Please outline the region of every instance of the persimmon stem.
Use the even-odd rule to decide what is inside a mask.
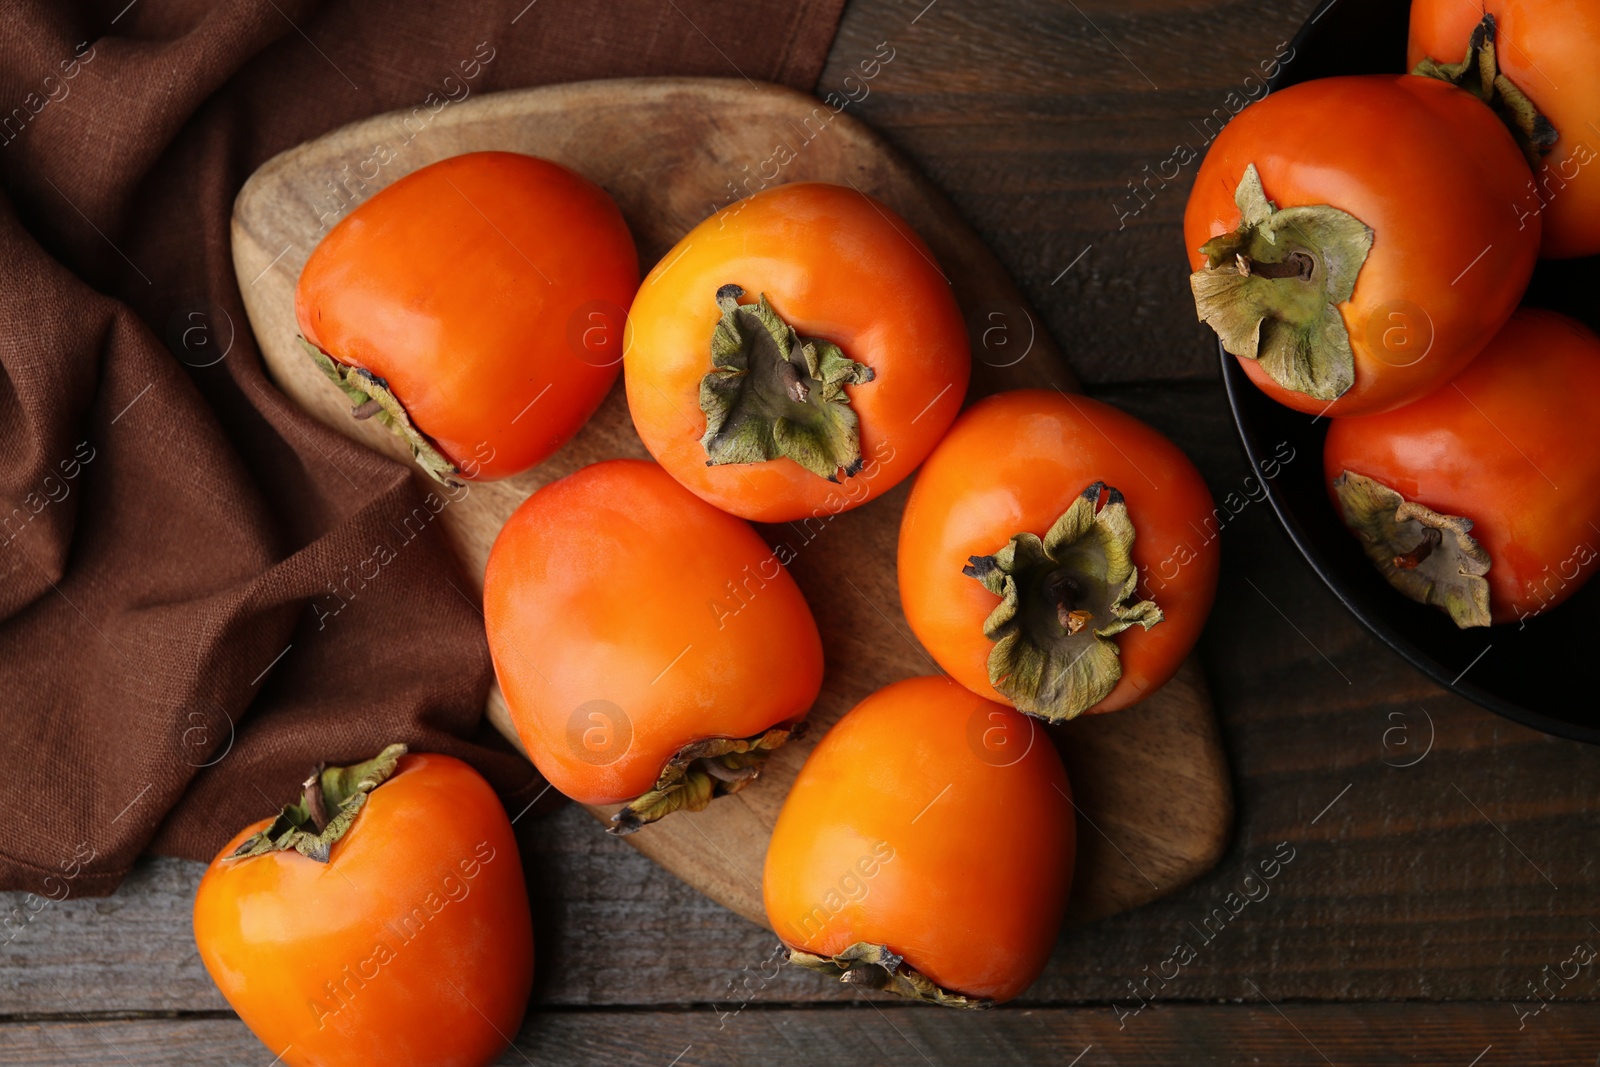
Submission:
[[[1408,500],[1388,485],[1346,469],[1330,482],[1345,524],[1361,543],[1364,554],[1390,585],[1411,600],[1441,608],[1459,628],[1489,626],[1493,621],[1487,575],[1492,565],[1488,552],[1470,534],[1473,524],[1469,518],[1436,512],[1425,506]]]
[[[1469,36],[1464,57],[1457,63],[1444,63],[1430,56],[1424,58],[1411,73],[1445,81],[1473,94],[1490,106],[1509,129],[1530,166],[1537,171],[1544,157],[1550,153],[1560,138],[1560,133],[1519,86],[1499,69],[1496,18],[1487,11]]]
[[[1056,612],[1059,623],[1070,634],[1078,634],[1094,616],[1092,612],[1079,606],[1087,598],[1087,593],[1078,577],[1070,571],[1062,571],[1054,579],[1050,588],[1050,593],[1056,603]]]
[[[445,485],[457,488],[464,486],[461,470],[411,420],[404,406],[393,393],[384,379],[362,368],[343,364],[301,336],[299,341],[307,355],[352,404],[351,414],[358,420],[375,419],[406,443],[417,463],[431,476]]]
[[[881,943],[857,942],[836,955],[820,956],[789,946],[788,962],[857,987],[885,991],[909,999],[961,1009],[981,1010],[993,1007],[994,1001],[964,995],[941,987],[906,963],[905,958]]]
[[[777,368],[778,376],[788,397],[796,403],[804,403],[809,395],[810,390],[802,379],[800,372],[793,360],[785,359],[778,363]]]
[[[840,977],[841,982],[868,989],[882,990],[889,984],[890,973],[883,967],[874,963],[860,963],[848,968]]]
[[[874,381],[873,369],[849,359],[837,345],[822,339],[801,337],[775,310],[764,293],[755,304],[738,304],[745,289],[731,282],[718,288],[715,301],[722,314],[711,340],[711,370],[700,382],[700,405],[707,418],[702,444],[707,465],[756,463],[785,457],[831,482],[858,474],[865,462],[860,450],[859,419],[846,389]]]
[[[1423,529],[1421,542],[1409,552],[1394,556],[1393,563],[1396,568],[1406,570],[1413,570],[1426,560],[1442,541],[1442,535],[1439,530],[1431,527]]]
[[[1316,260],[1311,254],[1296,251],[1292,253],[1281,262],[1276,263],[1255,261],[1241,252],[1235,257],[1239,275],[1247,277],[1253,276],[1271,279],[1294,278],[1305,281],[1311,280],[1316,267]]]
[[[749,739],[715,738],[694,742],[681,748],[664,767],[654,788],[633,800],[612,815],[608,832],[620,836],[634,833],[646,825],[678,810],[701,811],[716,797],[737,792],[757,777],[770,753],[787,741],[804,735],[808,723],[803,721],[771,727],[759,735]]]
[[[326,827],[329,820],[324,790],[321,781],[323,766],[318,765],[303,784],[303,799],[306,810],[317,833],[321,833]]]
[[[329,863],[332,847],[351,827],[370,794],[392,776],[408,748],[403,744],[391,744],[372,759],[354,765],[339,767],[317,766],[303,786],[300,802],[284,806],[271,824],[243,842],[229,856],[233,859],[245,859],[271,852],[292,850],[320,863]]]
[[[1241,220],[1236,230],[1213,237],[1199,248],[1205,264],[1190,277],[1198,316],[1216,330],[1224,350],[1241,359],[1253,360],[1268,377],[1284,389],[1329,402],[1338,398],[1355,383],[1355,359],[1339,305],[1350,299],[1373,240],[1373,231],[1357,218],[1328,204],[1297,205],[1279,209],[1267,196],[1254,162],[1247,165],[1234,193]]]
[[[1082,491],[1042,538],[1031,532],[1017,533],[991,556],[972,556],[963,571],[1001,599],[984,623],[983,634],[993,642],[987,663],[990,683],[1020,711],[1054,722],[1076,717],[1108,695],[1123,675],[1115,635],[1136,624],[1147,630],[1162,621],[1162,612],[1152,600],[1137,600],[1138,572],[1132,561],[1134,530],[1122,492],[1096,481]]]

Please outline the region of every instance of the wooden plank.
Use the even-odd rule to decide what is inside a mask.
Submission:
[[[1241,804],[1236,838],[1216,871],[1182,894],[1066,935],[1025,1005],[974,1018],[899,1006],[772,1008],[851,995],[788,969],[764,988],[757,983],[772,937],[728,913],[600,831],[575,809],[521,827],[538,925],[540,1006],[695,1004],[687,1010],[544,1012],[530,1019],[503,1062],[671,1064],[808,1062],[941,1063],[1028,1063],[1075,1064],[1323,1064],[1296,1026],[1338,1065],[1592,1063],[1599,1043],[1592,967],[1524,1028],[1510,1003],[1588,934],[1600,871],[1592,860],[1600,750],[1542,737],[1443,695],[1361,632],[1298,560],[1262,502],[1250,502],[1225,526],[1223,590],[1203,649]],[[982,6],[853,0],[818,91],[844,91],[843,78],[886,38],[898,51],[851,110],[915,158],[997,253],[1085,381],[1212,377],[1212,349],[1185,302],[1177,227],[1193,166],[1119,231],[1115,205],[1146,163],[1153,167],[1323,0],[1080,0],[1076,7],[1009,0]],[[0,1023],[0,1064],[268,1063],[271,1056],[232,1018],[81,1021],[74,1013],[221,1009],[189,941],[188,908],[200,866],[165,860],[143,862],[115,897],[52,904],[0,951],[0,1017],[34,1012],[71,1021]],[[1220,393],[1209,385],[1119,389],[1107,397],[1166,430],[1195,457],[1218,496],[1250,493]],[[1117,1026],[1110,1002],[1153,967],[1282,839],[1299,850],[1266,899],[1248,905],[1163,992],[1173,999],[1251,998],[1251,1004],[1162,1003]],[[749,1008],[727,1018],[745,980],[757,985]],[[1464,999],[1469,1003],[1365,1003],[1363,998]],[[1161,86],[1151,89],[1116,52],[1120,48]],[[1,894],[0,917],[24,905],[21,894]],[[1274,999],[1283,1016],[1264,1006],[1247,981]]]
[[[1163,992],[1177,999],[1247,998],[1269,972],[1275,999],[1511,999],[1587,937],[1600,947],[1593,902],[1600,897],[1600,866],[1592,859],[1600,749],[1544,737],[1442,694],[1361,630],[1294,555],[1263,501],[1240,504],[1251,492],[1219,391],[1210,385],[1118,389],[1101,396],[1166,430],[1197,459],[1220,502],[1235,497],[1237,516],[1225,523],[1222,591],[1204,649],[1241,802],[1236,838],[1214,872],[1184,891],[1122,916],[1067,932],[1026,1004],[1127,999],[1127,983],[1159,970],[1182,938],[1200,953]],[[725,911],[603,832],[589,817],[570,809],[517,825],[532,893],[538,942],[537,1001],[543,1005],[725,1003],[773,948],[771,934]],[[187,911],[200,866],[164,860],[142,864],[118,895],[53,905],[0,953],[0,1011],[61,1013],[64,993],[99,1011],[172,1011],[222,1006],[193,953]],[[1269,896],[1244,908],[1205,944],[1189,924],[1200,926],[1284,840],[1297,856],[1271,883]],[[780,996],[787,1002],[821,1002],[848,995],[810,976],[784,974]],[[19,894],[5,894],[0,915],[22,904]]]
[[[825,180],[852,185],[894,207],[927,240],[966,314],[976,355],[972,397],[1006,388],[1073,384],[1051,341],[1032,329],[1032,317],[1003,271],[942,197],[863,125],[803,94],[735,79],[628,79],[481,96],[449,110],[359,191],[364,196],[430,162],[473,149],[513,149],[563,162],[608,188],[633,229],[646,265],[658,259],[714,205],[729,201],[728,180],[747,161],[771,157],[775,143],[792,146],[782,180]],[[893,681],[934,670],[901,616],[893,564],[899,517],[910,485],[904,484],[863,508],[763,530],[770,541],[787,543],[796,558],[790,569],[819,619],[828,667],[820,697],[810,713],[811,736],[774,754],[756,785],[698,812],[675,815],[628,838],[631,844],[743,917],[765,922],[759,889],[765,848],[784,796],[806,755],[828,726],[867,694]],[[1233,817],[1226,771],[1204,682],[1191,664],[1133,715],[1078,721],[1060,729],[1085,826],[1069,921],[1082,922],[1135,907],[1191,881],[1215,863]],[[393,116],[377,116],[286,152],[263,165],[239,193],[233,221],[233,258],[252,325],[273,378],[303,408],[341,432],[403,459],[407,450],[381,426],[350,419],[348,399],[304,356],[292,310],[294,282],[321,233],[318,207],[330,183],[392,134]],[[535,488],[599,459],[646,455],[632,428],[620,381],[591,423],[557,454],[533,471],[497,482],[474,484],[439,513],[470,577],[480,582],[491,544],[510,512]],[[491,721],[516,741],[504,700],[495,688],[488,703]],[[1017,335],[1002,346],[996,328]]]
[[[1189,297],[1180,221],[1199,158],[1180,166],[1172,161],[1179,144],[1203,153],[1207,134],[1260,87],[1261,67],[1326,0],[1080,0],[1072,5],[1011,1],[982,5],[869,2],[848,5],[817,92],[858,99],[849,109],[883,133],[934,180],[999,257],[1083,381],[1094,383],[1160,378],[1208,379],[1214,374],[1211,333],[1197,324]],[[859,75],[881,41],[892,45],[895,57],[869,82]]]
[[[1600,1004],[1575,1002],[1556,1003],[1518,1029],[1519,1018],[1508,1004],[1496,1003],[1314,1005],[1268,1002],[1256,995],[1252,1003],[1223,1005],[1168,1004],[1122,1020],[1106,1007],[1003,1009],[974,1016],[917,1005],[866,1004],[807,1011],[748,1006],[740,1013],[706,1007],[683,1012],[540,1012],[530,1015],[499,1063],[504,1067],[606,1064],[627,1067],[799,1064],[1057,1065],[1061,1067],[1220,1067],[1244,1063],[1377,1067],[1416,1064],[1486,1067],[1532,1064],[1591,1064],[1600,1035]],[[272,1055],[234,1018],[199,1019],[55,1020],[0,1023],[0,1065],[91,1063],[135,1067],[187,1063],[265,1064]]]

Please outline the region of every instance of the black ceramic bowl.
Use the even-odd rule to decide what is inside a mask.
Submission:
[[[1335,513],[1323,485],[1322,450],[1328,422],[1285,409],[1262,394],[1219,345],[1225,387],[1246,453],[1256,470],[1271,470],[1275,452],[1287,441],[1297,456],[1266,484],[1269,500],[1289,535],[1314,570],[1360,622],[1413,665],[1450,690],[1494,712],[1544,732],[1600,744],[1600,701],[1594,697],[1600,628],[1600,580],[1592,581],[1566,602],[1523,625],[1511,624],[1460,631],[1439,610],[1409,601],[1385,583]],[[1404,71],[1408,5],[1390,0],[1333,0],[1304,25],[1293,42],[1293,58],[1272,82],[1273,89],[1332,75]],[[1600,256],[1581,260],[1540,263],[1525,302],[1565,313],[1600,328],[1600,309],[1592,294],[1600,291]]]

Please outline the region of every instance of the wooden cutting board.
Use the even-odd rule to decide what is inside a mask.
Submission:
[[[354,421],[344,396],[313,366],[297,342],[292,293],[301,269],[326,229],[387,183],[439,159],[474,150],[512,150],[561,161],[609,190],[632,228],[645,269],[716,208],[769,183],[814,179],[852,185],[892,206],[926,239],[950,280],[967,319],[975,357],[970,399],[1023,386],[1077,388],[1068,369],[998,262],[940,194],[864,124],[794,90],[730,79],[625,79],[477,96],[442,108],[379,116],[346,127],[272,158],[247,181],[236,200],[232,227],[234,264],[247,310],[270,374],[283,391],[314,417],[377,450],[409,462],[407,450],[376,422]],[[1133,710],[1075,721],[1054,730],[1074,784],[1080,819],[1077,877],[1069,917],[1080,922],[1136,907],[1184,885],[1212,867],[1226,845],[1233,812],[1228,772],[1202,674],[1192,658],[1173,681]],[[892,565],[908,482],[878,500],[837,517],[822,532],[828,551],[800,552],[791,571],[808,598],[824,638],[827,672],[808,738],[778,750],[756,784],[697,813],[676,814],[625,839],[692,885],[754,922],[764,923],[760,887],[766,843],[788,787],[816,739],[854,703],[891,681],[936,670],[902,618]],[[649,456],[632,429],[621,378],[588,426],[544,465],[509,480],[477,484],[440,514],[468,574],[480,585],[493,539],[510,512],[537,487],[601,459]],[[488,714],[502,733],[517,741],[497,688],[490,693]],[[793,531],[761,528],[773,544]]]

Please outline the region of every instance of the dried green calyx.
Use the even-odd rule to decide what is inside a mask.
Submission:
[[[1213,327],[1227,352],[1239,358],[1256,360],[1272,380],[1287,389],[1329,402],[1344,394],[1354,382],[1354,360],[1347,328],[1338,306],[1349,300],[1373,241],[1373,231],[1352,215],[1324,204],[1280,209],[1266,197],[1256,167],[1249,164],[1234,194],[1242,219],[1237,230],[1211,239],[1198,250],[1206,256],[1206,266],[1190,276],[1198,317]]]
[[[1488,553],[1469,533],[1474,525],[1470,519],[1439,513],[1413,502],[1379,481],[1345,470],[1331,482],[1346,526],[1356,535],[1369,559],[1393,588],[1414,601],[1439,607],[1462,629],[1491,624],[1489,586],[1485,576],[1492,565]]]
[[[317,766],[304,784],[300,802],[285,806],[271,825],[244,841],[228,858],[239,859],[257,856],[268,852],[292,850],[319,862],[328,863],[332,845],[350,829],[369,794],[389,778],[408,748],[402,744],[392,744],[369,761],[345,767]]]
[[[906,965],[903,957],[881,944],[859,942],[832,957],[814,955],[797,949],[789,949],[789,962],[858,987],[888,992],[910,999],[951,1007],[972,1010],[988,1009],[995,1004],[992,1000],[968,997],[944,990],[925,976]]]
[[[802,722],[775,727],[749,739],[715,738],[695,742],[679,750],[663,769],[654,788],[630,802],[611,816],[608,832],[618,836],[628,835],[678,810],[700,811],[715,798],[737,792],[754,780],[773,751],[788,741],[804,736],[808,723]]]
[[[745,290],[730,283],[717,290],[716,301],[723,314],[711,338],[712,369],[700,382],[700,405],[708,420],[702,443],[709,465],[762,462],[786,456],[818,476],[837,483],[841,470],[848,478],[863,467],[858,419],[844,386],[872,382],[874,370],[847,358],[837,345],[821,339],[803,338],[775,312],[764,293],[755,305],[737,303]]]
[[[1122,493],[1097,481],[1083,490],[1042,539],[1031,533],[1019,533],[992,556],[972,557],[963,572],[1003,599],[984,622],[984,634],[995,642],[988,659],[989,682],[1020,711],[1054,722],[1074,718],[1106,697],[1121,677],[1120,655],[1113,636],[1136,624],[1148,629],[1162,621],[1164,615],[1154,601],[1134,599],[1139,577],[1131,556],[1135,533]]]
[[[364,369],[339,362],[302,337],[300,343],[315,364],[352,402],[351,416],[358,420],[373,418],[388,428],[408,446],[417,464],[437,481],[455,489],[465,484],[459,467],[444,455],[434,443],[414,425],[404,407],[390,390],[387,381]]]
[[[1470,35],[1464,57],[1459,63],[1443,63],[1432,57],[1425,57],[1411,73],[1448,82],[1473,94],[1493,108],[1507,126],[1530,165],[1536,169],[1559,139],[1559,133],[1516,83],[1499,71],[1497,52],[1497,23],[1493,13],[1486,13]]]

